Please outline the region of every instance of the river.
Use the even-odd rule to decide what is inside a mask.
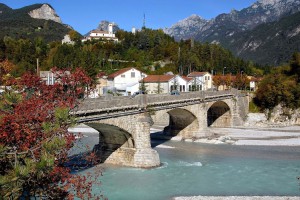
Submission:
[[[291,147],[277,146],[257,146],[217,145],[185,142],[165,141],[156,140],[152,142],[152,147],[158,151],[162,165],[159,167],[151,169],[141,169],[103,165],[103,175],[96,179],[102,183],[100,187],[95,184],[92,191],[96,194],[102,194],[110,200],[168,200],[175,196],[191,196],[195,195],[214,196],[292,196],[300,196],[299,183],[296,177],[300,176],[300,146]],[[83,143],[88,143],[91,145],[98,141],[96,133],[82,139]],[[93,174],[94,167],[79,173],[85,174],[91,171]]]

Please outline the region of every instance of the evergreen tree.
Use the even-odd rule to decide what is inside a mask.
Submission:
[[[161,87],[161,83],[159,79],[158,81],[155,92],[157,94],[161,94],[163,92],[163,88]]]
[[[147,86],[144,81],[143,79],[140,83],[139,90],[142,91],[144,91],[147,95]]]

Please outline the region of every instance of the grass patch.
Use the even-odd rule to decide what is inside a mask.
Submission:
[[[250,101],[249,106],[249,112],[252,113],[260,113],[260,108],[252,101]]]

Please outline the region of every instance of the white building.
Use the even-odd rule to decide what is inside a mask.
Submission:
[[[146,89],[148,94],[155,94],[162,93],[160,94],[167,93],[171,93],[171,91],[176,90],[180,91],[181,92],[187,92],[187,81],[182,77],[178,75],[150,75],[140,81],[140,84],[145,84]]]
[[[246,77],[250,80],[249,84],[250,88],[250,91],[256,91],[258,87],[258,82],[261,80],[258,78],[256,78],[252,76],[250,76]]]
[[[41,71],[40,70],[39,75],[42,80],[42,81],[46,83],[46,85],[54,85],[56,81],[56,77],[57,75],[50,71]]]
[[[108,30],[107,31],[97,30],[92,30],[89,35],[89,36],[86,37],[81,41],[84,42],[88,40],[94,40],[92,39],[100,40],[111,41],[118,42],[118,38],[116,38],[114,33],[113,32],[113,25],[111,22],[108,26]]]
[[[62,39],[62,44],[69,44],[74,45],[75,43],[75,42],[71,40],[70,35],[66,34],[68,35],[65,35],[63,41]]]
[[[132,67],[128,67],[130,68],[125,68],[118,71],[108,76],[108,86],[116,89],[117,92],[122,94],[130,96],[130,95],[139,90],[139,81],[148,76],[144,73]]]
[[[71,74],[70,71],[66,71],[62,73],[60,72],[53,73],[52,71],[39,71],[39,76],[42,80],[42,81],[46,83],[46,85],[53,85],[57,82],[61,82],[60,81],[61,76],[67,76]]]
[[[192,80],[189,80],[188,85],[188,90],[191,91],[196,91],[207,90],[212,88],[212,77],[210,73],[206,72],[193,72],[187,75],[188,78],[192,78]]]

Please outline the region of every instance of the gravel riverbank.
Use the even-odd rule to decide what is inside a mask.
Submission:
[[[196,139],[197,140],[187,139],[184,141],[188,142],[194,142],[214,144],[221,144],[244,145],[248,145],[271,146],[300,146],[300,126],[290,126],[286,127],[245,127],[223,128],[209,128],[208,130],[212,136],[208,138]],[[162,133],[164,126],[162,125],[155,125],[151,127],[152,138],[162,139],[166,137]],[[175,140],[179,141],[183,139],[177,135],[176,137],[168,138],[171,140]]]

